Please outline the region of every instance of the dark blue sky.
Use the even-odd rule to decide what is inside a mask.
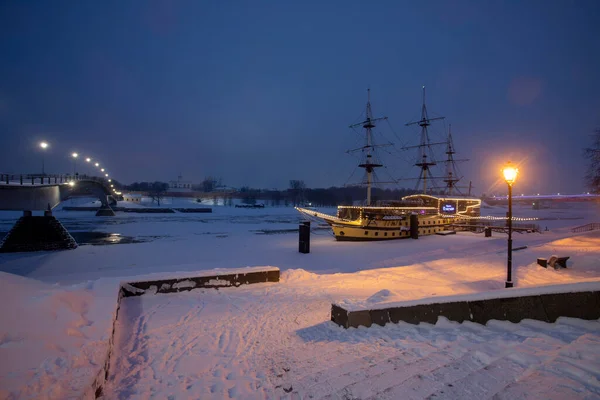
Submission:
[[[47,172],[72,171],[69,155],[72,150],[99,159],[116,178],[127,183],[137,180],[169,180],[182,173],[185,179],[200,182],[207,174],[221,177],[227,185],[286,188],[290,179],[303,179],[311,188],[345,184],[353,171],[357,160],[343,152],[360,144],[360,137],[346,126],[360,118],[370,85],[374,114],[387,115],[399,141],[384,123],[376,130],[398,145],[418,142],[418,131],[403,124],[419,116],[422,84],[427,87],[428,106],[432,115],[444,115],[451,125],[459,154],[472,160],[460,167],[479,193],[494,191],[503,161],[523,162],[516,192],[579,192],[584,190],[582,148],[590,143],[592,131],[600,125],[600,2],[596,1],[450,1],[383,1],[102,1],[4,1],[0,3],[0,172],[39,172],[42,160],[36,145],[42,138],[52,144],[46,157]],[[380,178],[416,176],[413,153],[381,153],[388,168],[380,173]],[[432,127],[432,136],[443,135],[444,123]]]

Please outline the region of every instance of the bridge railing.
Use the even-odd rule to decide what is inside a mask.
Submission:
[[[572,231],[573,233],[588,232],[586,231],[600,230],[600,223],[590,223],[588,224],[573,228]]]
[[[26,185],[47,184],[59,184],[82,180],[92,180],[106,184],[108,183],[107,179],[103,177],[91,176],[84,174],[73,174],[75,175],[67,174],[10,174],[0,173],[0,184],[7,184],[5,185],[14,184]]]

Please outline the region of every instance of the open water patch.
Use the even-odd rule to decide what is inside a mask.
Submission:
[[[125,236],[118,233],[96,232],[70,232],[71,235],[79,245],[94,245],[96,246],[103,245],[126,244],[151,242],[155,240],[169,237],[164,235],[160,236],[156,235],[142,236],[138,236],[134,237],[130,236]]]

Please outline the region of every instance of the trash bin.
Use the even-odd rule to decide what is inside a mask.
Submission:
[[[491,237],[492,235],[492,231],[491,227],[485,227],[484,231],[485,237]]]
[[[299,225],[299,252],[307,255],[310,251],[310,221],[306,221]]]
[[[413,239],[418,239],[419,234],[418,229],[419,223],[418,219],[418,215],[414,214],[410,214],[410,237]]]

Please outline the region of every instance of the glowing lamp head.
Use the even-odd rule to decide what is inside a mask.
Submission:
[[[101,172],[104,172],[106,170],[103,168],[101,168]]]
[[[86,162],[91,162],[91,158],[87,157],[89,158],[86,158]]]
[[[73,154],[72,152],[72,157],[75,158],[79,157],[78,156],[78,153],[74,152]]]
[[[69,182],[68,183],[69,186],[74,186],[75,184],[75,182],[73,181],[71,181]]]
[[[49,146],[47,142],[42,142],[41,141],[40,146],[42,149],[46,149]]]
[[[99,163],[95,163],[95,166],[98,167],[99,167]]]
[[[518,168],[509,162],[508,162],[504,167],[502,171],[503,173],[504,178],[507,183],[507,184],[512,186],[516,180],[518,173]]]
[[[111,182],[111,179],[108,179],[108,182]]]
[[[108,177],[110,175],[106,174],[105,173],[105,177]]]

